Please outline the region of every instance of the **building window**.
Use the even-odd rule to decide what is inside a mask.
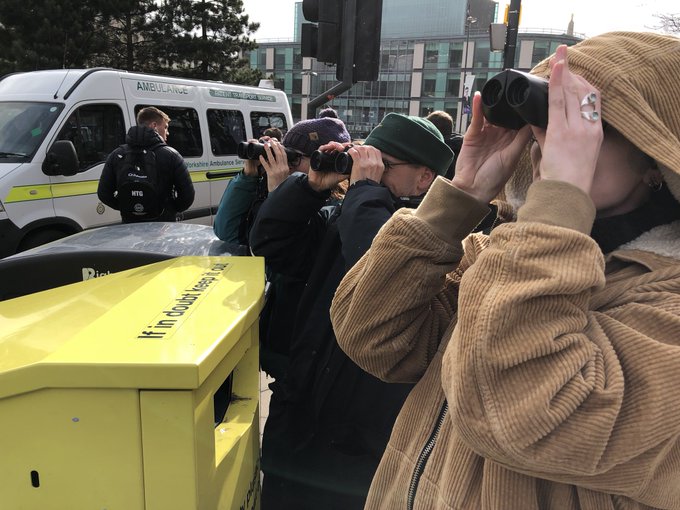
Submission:
[[[477,39],[474,46],[474,60],[473,58],[474,67],[489,67],[490,55],[490,45],[489,40]]]
[[[534,41],[533,51],[532,56],[532,63],[537,63],[543,60],[549,56],[551,52],[550,49],[550,41]]]
[[[293,75],[292,94],[301,94],[302,92],[302,75],[298,74],[294,74],[296,75]]]
[[[425,45],[425,57],[424,61],[426,66],[430,67],[438,62],[439,56],[439,44],[434,42],[430,42]]]
[[[458,97],[460,93],[460,73],[448,73],[447,80],[446,96],[453,97]]]
[[[424,73],[422,83],[422,96],[427,97],[434,97],[436,93],[436,87],[437,79],[436,73]]]
[[[275,69],[287,69],[286,54],[286,50],[289,48],[275,48]]]
[[[450,45],[448,58],[449,60],[449,67],[454,68],[461,67],[463,63],[463,42],[452,42]]]

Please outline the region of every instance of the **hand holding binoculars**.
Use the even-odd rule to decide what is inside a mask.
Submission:
[[[540,77],[512,69],[507,69],[489,79],[482,88],[482,108],[485,118],[491,123],[498,126],[516,130],[527,124],[546,129],[548,122],[548,80]]]
[[[323,172],[333,172],[341,174],[349,175],[351,172],[353,161],[350,155],[346,152],[349,148],[348,146],[345,151],[323,152],[318,150],[313,153],[310,160],[310,166],[313,170]]]
[[[267,156],[265,148],[265,144],[256,142],[241,142],[238,144],[237,151],[238,157],[242,159],[253,160],[258,160],[261,155],[267,160]],[[298,153],[291,149],[284,147],[284,149],[289,161],[296,161],[300,156]]]

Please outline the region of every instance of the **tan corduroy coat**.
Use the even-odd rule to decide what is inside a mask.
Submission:
[[[439,177],[417,211],[400,211],[381,229],[370,250],[346,276],[336,294],[331,313],[339,343],[360,366],[388,381],[419,381],[400,413],[367,499],[368,509],[567,510],[680,509],[680,260],[680,224],[660,226],[605,258],[589,235],[595,211],[590,198],[567,183],[544,181],[533,184],[516,222],[498,226],[490,236],[466,236],[487,210]]]

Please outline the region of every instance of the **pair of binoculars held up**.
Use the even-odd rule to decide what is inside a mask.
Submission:
[[[317,150],[312,155],[310,161],[310,166],[314,171],[329,172],[335,172],[341,174],[349,175],[351,172],[353,160],[347,152],[340,152],[336,151],[327,153]]]
[[[548,81],[543,78],[512,69],[508,69],[489,79],[484,85],[481,93],[483,114],[488,121],[495,125],[515,130],[519,129],[527,124],[546,129],[548,121]]]
[[[241,142],[238,144],[237,151],[238,157],[242,159],[253,160],[258,160],[261,155],[267,160],[267,155],[265,150],[265,146],[263,143],[253,142]],[[291,149],[284,147],[287,156],[289,161],[296,161],[300,156],[298,153]]]

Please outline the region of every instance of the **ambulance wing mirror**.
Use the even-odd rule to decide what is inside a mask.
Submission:
[[[73,143],[69,140],[59,140],[54,142],[48,151],[42,166],[42,170],[45,175],[52,176],[60,175],[69,176],[75,175],[78,171],[79,167],[79,162],[77,153]]]

